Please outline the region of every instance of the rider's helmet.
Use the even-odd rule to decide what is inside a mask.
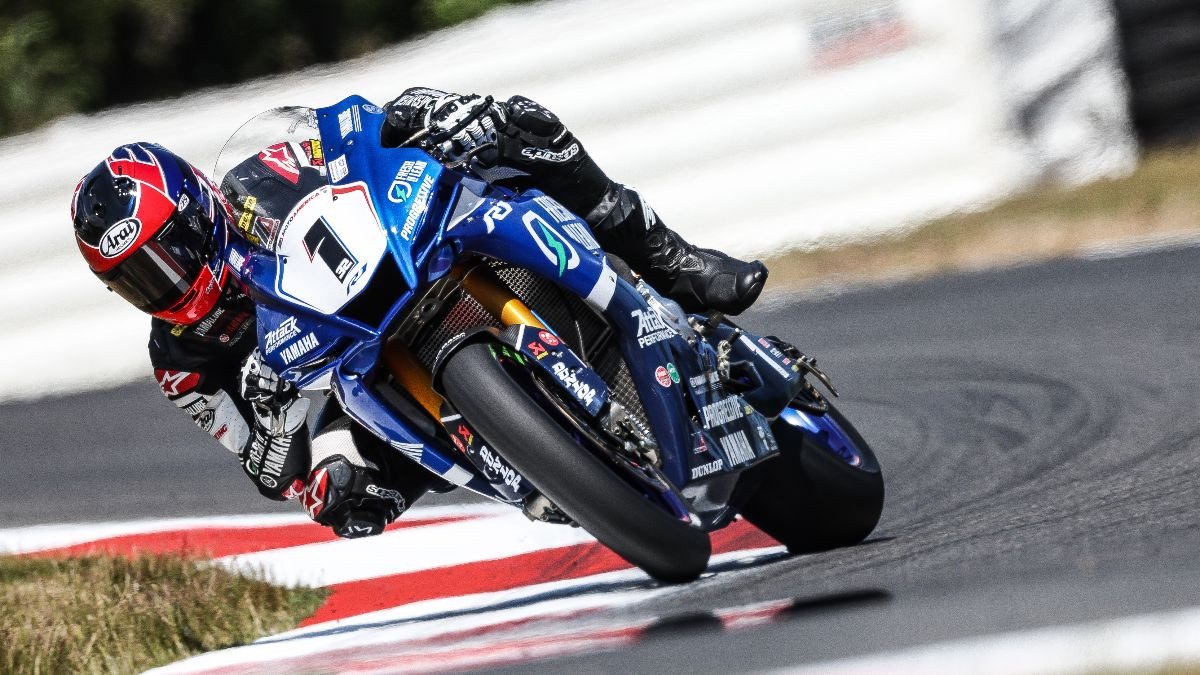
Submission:
[[[75,190],[71,213],[78,246],[92,271],[110,289],[144,312],[176,324],[189,324],[200,320],[213,309],[230,277],[223,258],[231,218],[228,203],[211,181],[192,165],[160,145],[142,142],[120,146],[81,180]]]

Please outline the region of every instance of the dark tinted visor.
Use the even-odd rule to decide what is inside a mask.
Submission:
[[[171,308],[183,301],[205,265],[211,261],[216,243],[211,222],[199,216],[194,211],[185,216],[177,212],[157,236],[141,246],[111,271],[99,275],[106,285],[138,309],[148,313],[157,313]]]

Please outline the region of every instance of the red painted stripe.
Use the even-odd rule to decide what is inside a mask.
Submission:
[[[139,554],[176,554],[192,557],[213,558],[338,540],[329,528],[312,523],[269,527],[217,527],[144,533],[122,536],[37,552],[29,555],[38,556],[57,556],[98,554],[128,556]],[[479,516],[450,516],[424,519],[401,519],[387,527],[388,531],[399,529],[443,524],[474,518]]]
[[[629,568],[629,564],[605,547],[595,542],[533,552],[507,558],[343,583],[332,586],[332,593],[323,606],[300,625],[306,626],[436,598],[500,591],[547,582],[568,580]],[[779,545],[776,541],[744,521],[740,520],[712,535],[714,554]]]

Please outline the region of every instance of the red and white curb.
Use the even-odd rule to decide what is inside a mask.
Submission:
[[[40,526],[0,530],[0,553],[42,555],[102,552],[118,555],[171,552],[209,558],[230,569],[256,574],[276,583],[330,587],[332,592],[323,606],[297,629],[242,647],[204,654],[160,669],[164,673],[227,672],[276,672],[285,669],[355,672],[425,672],[479,667],[549,656],[613,648],[639,639],[656,617],[617,619],[599,612],[681,589],[657,585],[578,528],[532,523],[516,510],[498,505],[415,508],[379,537],[341,541],[300,514],[152,520],[121,523]],[[783,553],[777,542],[741,520],[713,535],[713,566]],[[778,612],[784,604],[770,603],[715,613],[732,628]]]

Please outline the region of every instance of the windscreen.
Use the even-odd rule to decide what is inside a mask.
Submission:
[[[226,142],[216,161],[214,176],[233,209],[236,226],[251,242],[269,249],[273,248],[279,224],[302,198],[327,184],[323,146],[320,141],[315,110],[307,107],[282,107],[263,112],[242,125]]]

